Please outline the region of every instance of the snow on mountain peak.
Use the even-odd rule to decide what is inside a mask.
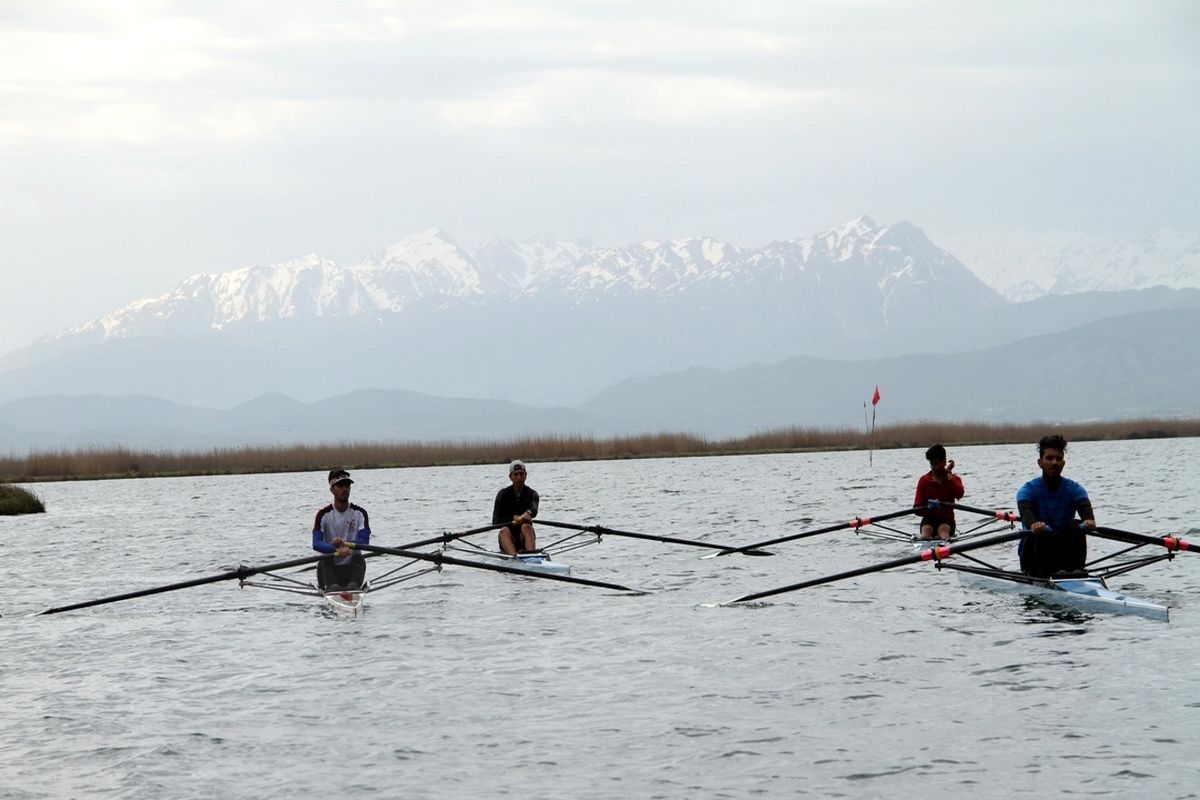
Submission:
[[[694,294],[702,303],[715,292],[726,295],[785,290],[803,298],[850,292],[833,302],[854,304],[865,292],[883,297],[885,304],[908,291],[959,291],[984,304],[998,300],[956,257],[936,245],[914,224],[903,221],[879,227],[866,215],[814,235],[748,250],[707,237],[662,241],[649,239],[622,247],[595,247],[582,242],[545,237],[516,241],[494,236],[468,251],[438,227],[414,234],[346,269],[314,253],[278,264],[248,266],[222,273],[193,275],[162,296],[137,300],[91,322],[51,335],[49,339],[78,336],[100,339],[164,333],[198,333],[250,322],[402,311],[417,304],[471,303],[536,296],[547,302],[574,304],[610,297]],[[1050,292],[1137,288],[1157,283],[1175,287],[1200,287],[1200,234],[1163,234],[1134,243],[1057,233],[1052,240],[974,240],[955,240],[968,261],[989,284],[1018,299]],[[1050,241],[1053,257],[1033,258]]]

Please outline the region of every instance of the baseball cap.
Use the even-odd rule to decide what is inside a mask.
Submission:
[[[511,462],[509,469],[509,475],[518,470],[526,471],[526,467],[524,463],[520,460],[515,460]]]
[[[328,478],[329,485],[332,486],[338,483],[345,482],[353,484],[354,482],[347,471],[339,469],[335,469],[330,471]]]

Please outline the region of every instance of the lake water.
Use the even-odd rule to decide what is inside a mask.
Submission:
[[[1186,555],[1115,580],[1114,586],[1172,606],[1171,623],[1060,611],[1028,600],[959,586],[952,575],[921,565],[775,597],[758,606],[711,607],[709,603],[909,554],[908,546],[837,533],[776,547],[776,557],[701,559],[702,550],[611,537],[565,556],[575,575],[650,589],[643,597],[454,567],[370,596],[364,618],[337,620],[315,600],[222,582],[53,616],[31,614],[52,606],[308,555],[312,513],[329,498],[321,473],[41,484],[47,515],[0,519],[6,592],[0,604],[0,798],[483,798],[1014,797],[1090,796],[1200,798],[1200,700],[1191,681],[1200,663],[1200,556]],[[896,510],[910,503],[923,452],[811,454],[529,465],[547,519],[738,544]],[[1067,472],[1090,490],[1101,524],[1154,534],[1194,531],[1200,473],[1200,439],[1071,444]],[[507,479],[501,466],[357,471],[353,499],[370,511],[375,544],[390,545],[488,524],[492,495]],[[971,506],[1012,508],[1015,488],[1036,471],[1034,446],[952,448]],[[1012,565],[1016,558],[1008,545],[994,559]]]

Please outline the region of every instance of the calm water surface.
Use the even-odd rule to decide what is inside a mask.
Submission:
[[[1004,797],[1021,796],[1200,797],[1200,701],[1191,680],[1200,664],[1200,557],[1186,555],[1114,581],[1115,586],[1172,606],[1172,623],[1064,612],[1015,596],[969,590],[928,564],[789,594],[749,607],[710,607],[716,601],[908,554],[907,547],[838,533],[781,546],[776,557],[700,560],[701,551],[612,537],[566,556],[576,575],[651,589],[642,597],[455,568],[371,596],[365,618],[334,620],[315,600],[220,583],[48,617],[31,616],[47,607],[308,555],[311,514],[329,498],[320,474],[39,484],[49,514],[0,520],[7,592],[0,604],[0,798],[481,798]],[[541,492],[543,518],[740,544],[907,506],[923,463],[921,450],[851,453],[531,465],[529,483]],[[1158,534],[1195,530],[1200,440],[1072,444],[1067,473],[1088,487],[1103,524]],[[357,471],[353,500],[369,508],[376,543],[390,545],[486,524],[504,467]],[[1027,446],[952,449],[972,505],[1011,508],[1016,486],[1035,472],[1035,450]]]

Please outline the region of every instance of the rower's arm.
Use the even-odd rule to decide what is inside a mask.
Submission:
[[[334,553],[335,550],[331,543],[325,541],[323,531],[318,527],[313,530],[313,537],[312,544],[313,550],[323,553],[330,554]]]
[[[1018,501],[1017,506],[1023,528],[1028,530],[1032,528],[1033,524],[1039,521],[1034,503],[1027,501]]]

